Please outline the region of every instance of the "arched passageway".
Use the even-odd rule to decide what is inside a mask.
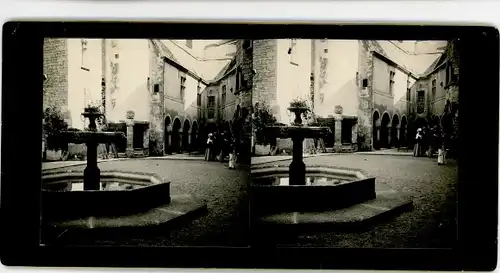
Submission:
[[[199,150],[198,145],[198,123],[195,121],[194,120],[192,125],[191,132],[191,151],[197,151]]]
[[[163,147],[165,154],[169,154],[172,152],[171,149],[170,145],[171,139],[171,120],[170,116],[166,116],[165,118],[164,125],[164,147]]]
[[[171,152],[174,153],[179,153],[180,151],[181,131],[180,133],[181,127],[181,123],[180,119],[176,118],[173,123],[172,129],[171,144]]]
[[[390,121],[390,117],[388,113],[384,113],[382,117],[380,129],[380,147],[383,148],[389,148],[389,144],[390,144],[389,140],[390,136],[389,131]]]
[[[208,132],[206,131],[205,124],[202,122],[201,121],[199,126],[198,133],[198,148],[200,152],[203,152],[205,148],[205,145],[207,140]]]
[[[400,136],[399,138],[400,142],[400,146],[404,146],[406,147],[408,146],[407,135],[407,119],[404,115],[401,121],[400,132]]]
[[[182,137],[181,144],[182,142],[181,148],[181,152],[189,152],[190,150],[190,137],[191,139],[190,131],[191,127],[190,123],[188,119],[187,118],[184,122],[182,132]]]
[[[400,143],[400,134],[399,130],[400,126],[399,116],[398,115],[394,115],[392,119],[391,131],[390,138],[390,146],[393,147],[399,147]]]
[[[376,111],[373,113],[372,122],[372,126],[373,130],[372,134],[373,142],[373,148],[376,149],[380,149],[379,145],[380,123],[380,116],[378,111]]]

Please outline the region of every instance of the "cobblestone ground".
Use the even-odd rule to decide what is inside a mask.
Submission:
[[[248,167],[238,166],[238,170],[228,170],[227,163],[181,160],[128,160],[99,163],[99,167],[102,171],[109,170],[115,170],[149,172],[153,172],[167,178],[171,183],[171,194],[192,194],[207,202],[209,213],[185,224],[182,228],[173,230],[160,235],[142,234],[137,234],[136,238],[119,239],[114,241],[91,242],[103,244],[173,246],[225,246],[244,247],[248,246],[247,238],[248,224],[248,215],[247,186]],[[76,166],[63,169],[83,171],[86,166]]]
[[[457,163],[450,161],[444,166],[437,165],[436,159],[422,158],[416,158],[408,156],[352,155],[331,155],[303,159],[306,165],[326,165],[353,168],[359,168],[376,177],[376,189],[381,190],[389,188],[399,191],[403,194],[412,198],[415,206],[412,210],[399,215],[364,232],[351,233],[347,232],[314,232],[302,233],[277,243],[281,245],[294,246],[354,247],[412,248],[441,248],[452,247],[456,240],[456,203]],[[289,164],[290,160],[281,162],[269,163],[260,166],[267,166]]]

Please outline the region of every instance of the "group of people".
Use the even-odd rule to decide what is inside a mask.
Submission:
[[[219,133],[209,133],[207,139],[205,151],[205,161],[211,161],[218,160],[223,163],[225,159],[228,155],[229,159],[229,169],[235,169],[237,153],[236,149],[237,145],[237,141],[236,137],[226,130],[226,131]]]
[[[444,133],[440,130],[438,126],[436,126],[429,128],[418,128],[416,134],[415,139],[415,143],[413,151],[413,156],[416,157],[424,156],[433,157],[437,151],[438,154],[438,165],[442,165],[445,164],[446,154],[447,148],[445,144],[446,142]]]

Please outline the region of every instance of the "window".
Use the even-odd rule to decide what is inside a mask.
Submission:
[[[193,47],[193,40],[186,40],[186,45],[187,47],[192,49]]]
[[[201,106],[201,94],[198,93],[197,96],[197,106]]]
[[[406,100],[409,101],[411,100],[410,93],[411,95],[411,90],[412,89],[408,88],[406,94]]]
[[[394,90],[394,80],[395,72],[393,71],[388,72],[390,73],[389,78],[390,78],[389,83],[389,91],[391,95],[394,95],[393,88]]]
[[[417,113],[420,114],[424,113],[425,109],[425,91],[418,91],[417,96]]]
[[[446,70],[446,79],[445,84],[447,85],[456,80],[456,76],[454,75],[453,66],[450,64],[448,64]]]
[[[224,107],[226,103],[226,86],[224,86],[226,85],[222,86],[221,102],[221,106]]]
[[[362,86],[363,88],[367,88],[368,86],[368,79],[363,79],[362,82]]]
[[[432,81],[432,85],[431,83],[432,89],[431,88],[432,95],[432,99],[435,100],[436,98],[436,79],[435,79],[433,80]]]
[[[87,52],[88,48],[88,41],[85,39],[81,39],[81,69],[88,71],[89,71],[88,64],[88,56]]]
[[[210,96],[208,97],[207,110],[207,115],[208,119],[211,119],[215,118],[215,96]]]
[[[183,76],[181,76],[180,87],[180,98],[183,102],[185,98],[185,86],[186,78]]]
[[[159,93],[159,84],[154,84],[154,93]]]
[[[119,59],[119,54],[117,53],[113,56],[115,56],[115,59]]]
[[[298,66],[297,57],[297,39],[290,39],[290,46],[288,52],[288,53],[290,56],[290,63],[294,65]]]
[[[241,67],[239,67],[237,68],[236,77],[236,90],[238,91],[243,88],[243,75]]]

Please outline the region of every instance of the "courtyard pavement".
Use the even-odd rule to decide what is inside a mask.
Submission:
[[[373,155],[346,154],[342,155],[331,154],[327,156],[316,156],[303,159],[307,166],[318,165],[336,166],[351,168],[359,168],[376,177],[376,190],[396,190],[402,195],[410,197],[414,203],[414,208],[410,211],[399,215],[375,226],[368,231],[360,232],[341,232],[335,231],[303,232],[292,238],[283,238],[277,243],[281,245],[292,246],[339,247],[421,248],[432,247],[452,247],[456,237],[456,207],[457,167],[456,162],[449,160],[447,165],[441,166],[437,165],[437,160],[424,157]],[[290,164],[291,160],[275,162],[269,162],[260,166],[286,165]]]
[[[107,162],[119,161],[128,160],[200,160],[204,160],[204,155],[196,155],[178,154],[175,155],[171,155],[155,157],[133,158],[125,158],[103,159],[98,159],[98,163]],[[77,166],[86,165],[86,161],[79,161],[71,160],[69,161],[42,162],[42,169],[45,170],[52,169],[56,169],[71,166]]]
[[[208,210],[207,214],[187,223],[183,228],[167,232],[163,235],[137,234],[137,238],[131,238],[115,241],[103,241],[94,243],[102,244],[172,246],[218,246],[247,247],[248,210],[247,191],[248,175],[249,169],[238,165],[236,170],[227,169],[227,163],[210,162],[191,160],[162,160],[148,158],[148,160],[137,159],[117,160],[99,163],[99,167],[102,171],[115,170],[149,172],[156,173],[171,182],[171,194],[191,194],[207,202]],[[85,166],[69,166],[64,169],[82,172]]]

